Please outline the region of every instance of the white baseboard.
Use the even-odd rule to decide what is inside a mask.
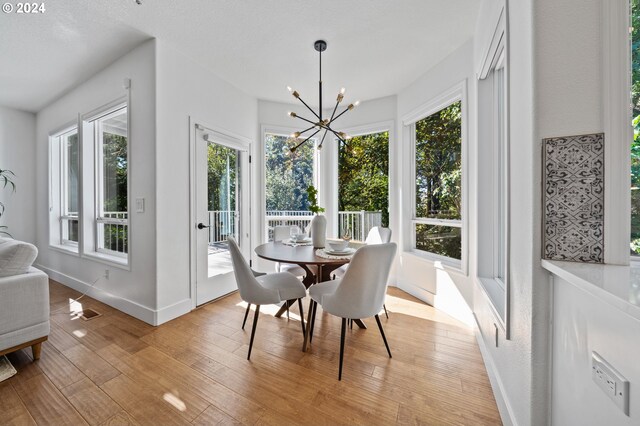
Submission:
[[[432,306],[434,306],[435,298],[435,294],[423,289],[408,283],[398,282],[397,287],[415,297]]]
[[[188,313],[192,310],[192,300],[189,298],[180,301],[166,307],[160,309],[156,311],[156,318],[155,316],[156,323],[153,325],[160,325]]]
[[[476,325],[474,328],[476,338],[490,381],[496,402],[502,421],[505,426],[518,426],[514,416],[502,382],[499,376],[495,365],[483,339],[476,319]]]
[[[149,324],[156,326],[182,315],[191,311],[191,299],[186,299],[166,307],[159,310],[155,310],[135,302],[112,294],[100,288],[94,287],[90,284],[37,263],[35,267],[44,271],[52,279],[79,292],[84,293],[93,298],[123,312]]]

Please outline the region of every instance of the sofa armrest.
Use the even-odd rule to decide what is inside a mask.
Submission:
[[[49,303],[49,289],[48,276],[43,272],[35,268],[30,268],[29,273],[0,278],[0,335],[49,321],[50,308]]]

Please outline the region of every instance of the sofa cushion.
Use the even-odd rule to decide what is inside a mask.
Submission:
[[[7,277],[27,273],[32,264],[36,258],[38,253],[37,249],[34,245],[24,242],[16,240],[4,238],[0,238],[0,277]]]

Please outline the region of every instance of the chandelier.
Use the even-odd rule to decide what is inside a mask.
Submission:
[[[328,132],[331,132],[338,140],[346,145],[346,140],[352,138],[343,132],[337,132],[331,126],[333,122],[347,112],[354,109],[359,103],[359,101],[350,104],[342,111],[336,115],[338,108],[344,97],[345,88],[341,89],[337,96],[336,103],[330,118],[323,118],[323,113],[322,102],[323,98],[322,79],[322,52],[326,50],[328,44],[323,40],[319,40],[314,43],[315,50],[319,52],[319,106],[317,114],[301,97],[299,93],[290,87],[286,87],[292,95],[297,99],[313,114],[314,118],[310,119],[305,118],[293,112],[287,112],[290,117],[299,119],[306,122],[312,126],[301,131],[292,133],[291,137],[297,139],[309,131],[316,130],[295,146],[289,149],[294,152],[301,146],[321,131],[324,130],[324,134],[317,148],[321,149]]]

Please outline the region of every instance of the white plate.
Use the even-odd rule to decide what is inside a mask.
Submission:
[[[330,249],[326,248],[324,249],[325,253],[332,255],[344,255],[351,254],[355,252],[355,249],[353,248],[346,248],[345,250],[339,251],[334,251]]]

